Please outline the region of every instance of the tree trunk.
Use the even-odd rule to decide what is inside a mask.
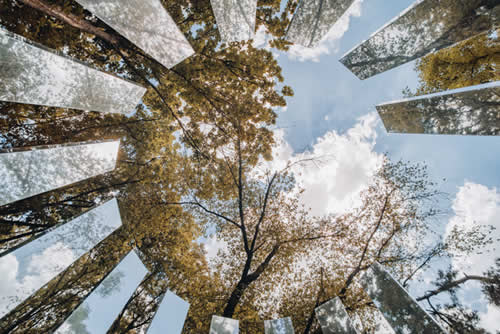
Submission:
[[[69,13],[65,13],[63,8],[57,5],[49,4],[42,0],[19,0],[23,3],[48,15],[56,18],[68,24],[73,27],[88,33],[95,35],[112,44],[113,45],[119,45],[119,38],[110,34],[106,32],[102,29],[93,25],[89,21],[80,18],[74,15]]]
[[[244,292],[249,285],[251,283],[246,283],[247,278],[240,280],[234,290],[233,290],[224,310],[223,315],[224,317],[231,318],[234,314],[237,305],[238,305],[241,298]]]

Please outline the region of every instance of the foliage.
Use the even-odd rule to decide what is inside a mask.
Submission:
[[[415,68],[419,75],[420,83],[415,93],[405,91],[405,96],[423,95],[453,89],[471,86],[499,80],[500,76],[498,69],[494,66],[500,61],[500,43],[498,36],[500,30],[497,30],[493,33],[488,32],[471,38],[452,46],[427,55],[417,61]]]

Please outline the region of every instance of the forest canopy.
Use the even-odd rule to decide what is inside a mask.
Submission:
[[[367,188],[359,194],[359,204],[344,213],[314,216],[300,198],[304,190],[295,177],[299,172],[321,162],[322,157],[289,160],[283,168],[270,168],[280,141],[274,132],[279,110],[294,95],[272,50],[255,47],[252,41],[222,43],[209,0],[161,0],[166,9],[196,53],[169,70],[74,1],[54,0],[0,0],[0,26],[14,33],[99,69],[147,87],[141,103],[130,115],[110,114],[5,102],[0,102],[0,148],[5,150],[88,141],[121,140],[116,169],[99,176],[0,207],[0,251],[9,251],[114,197],[118,198],[123,226],[10,313],[0,330],[27,330],[36,323],[36,331],[44,334],[62,322],[103,279],[103,272],[109,272],[134,246],[149,273],[112,325],[112,333],[139,333],[148,327],[167,288],[191,304],[183,333],[208,333],[212,314],[237,319],[242,333],[263,333],[263,320],[292,316],[296,333],[321,333],[314,309],[338,296],[361,333],[373,333],[380,325],[381,313],[360,286],[359,278],[373,263],[381,263],[406,288],[420,281],[433,262],[450,261],[454,248],[473,249],[484,244],[489,236],[483,231],[457,231],[445,240],[435,230],[436,220],[443,213],[438,203],[444,195],[424,164],[393,160],[384,155]],[[498,43],[488,43],[485,35],[423,58],[416,64],[422,83],[416,95],[498,80],[493,63],[498,63]],[[468,281],[480,282],[486,298],[498,305],[500,261],[495,266],[474,276],[451,269],[439,271],[433,278],[435,288],[415,297],[428,303],[427,311],[453,333],[482,333],[477,312],[466,308],[455,292]],[[285,51],[291,46],[284,36],[298,1],[290,0],[282,9],[280,0],[258,0],[256,29],[265,28],[271,37],[270,47]],[[207,240],[218,240],[217,256],[208,256]],[[449,295],[449,304],[434,303],[434,296]]]

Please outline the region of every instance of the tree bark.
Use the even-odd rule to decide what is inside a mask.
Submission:
[[[48,15],[56,18],[68,24],[73,27],[83,31],[89,33],[93,34],[114,45],[119,45],[119,37],[114,36],[111,34],[106,32],[102,29],[92,24],[88,21],[80,18],[70,13],[65,13],[63,8],[57,5],[49,4],[42,0],[19,0],[23,3]]]

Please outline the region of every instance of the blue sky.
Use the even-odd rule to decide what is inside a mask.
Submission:
[[[286,53],[275,51],[287,84],[293,87],[296,96],[287,99],[287,109],[279,111],[277,134],[284,139],[278,160],[285,160],[298,154],[330,154],[331,158],[320,171],[305,173],[301,181],[308,189],[305,193],[304,202],[312,207],[315,213],[321,214],[338,212],[352,204],[360,190],[369,182],[371,173],[380,161],[382,153],[387,152],[392,159],[401,159],[427,163],[432,178],[439,182],[441,190],[449,193],[449,200],[445,200],[440,204],[450,213],[441,219],[437,232],[444,235],[451,226],[462,226],[466,228],[477,225],[495,224],[499,230],[500,200],[500,137],[409,135],[387,134],[375,112],[375,105],[400,98],[405,87],[416,88],[417,76],[411,63],[363,81],[358,79],[338,61],[344,53],[368,37],[381,26],[408,7],[414,0],[365,0],[353,6],[350,15],[346,15],[318,48],[311,50],[296,48]],[[146,272],[136,270],[138,263],[128,263],[128,259],[133,258],[133,254],[122,262],[119,268],[128,274],[122,282],[122,288],[115,291],[120,297],[110,304],[104,304],[97,294],[94,298],[92,313],[100,317],[90,317],[88,324],[90,329],[99,327],[113,319]],[[493,262],[494,255],[500,256],[498,239],[484,254],[471,254],[453,262],[454,267],[470,274],[479,274]],[[500,311],[488,305],[481,296],[477,285],[469,285],[464,291],[464,298],[470,306],[481,311],[484,325],[491,330],[500,315]],[[157,319],[159,326],[173,323],[164,320],[168,316],[177,319],[175,325],[182,326],[184,314],[180,301],[168,301],[166,297]],[[21,273],[27,271],[28,262],[18,264],[12,256],[0,263],[0,268],[13,273],[5,276],[15,283],[18,267]],[[66,260],[61,266],[65,266],[75,259],[69,252]],[[426,285],[412,288],[412,292],[418,293]],[[440,261],[435,268],[446,265]],[[48,279],[55,274],[46,272]],[[494,236],[500,239],[498,230]],[[136,275],[128,275],[132,269]]]
[[[335,162],[326,167],[339,170],[335,173],[327,174],[338,180],[332,181],[326,179],[314,181],[308,180],[306,184],[332,183],[329,190],[316,188],[318,194],[311,194],[308,204],[314,205],[319,201],[338,204],[342,195],[332,190],[344,178],[349,185],[360,179],[367,179],[366,174],[369,169],[369,157],[386,152],[392,160],[402,159],[414,162],[424,162],[428,165],[430,176],[439,183],[440,190],[448,193],[449,200],[443,200],[441,204],[450,213],[441,219],[437,232],[445,234],[447,227],[457,225],[469,228],[477,224],[494,224],[499,230],[500,194],[497,189],[500,184],[500,137],[416,135],[387,134],[374,108],[377,104],[403,98],[402,90],[407,86],[413,89],[417,86],[417,75],[414,70],[414,63],[410,63],[368,79],[361,81],[338,61],[345,53],[364,40],[388,21],[412,4],[413,0],[365,0],[351,8],[351,16],[333,28],[329,35],[316,50],[295,49],[287,53],[276,52],[287,84],[293,87],[296,96],[287,99],[288,107],[279,114],[278,125],[285,133],[284,138],[288,146],[288,157],[292,154],[321,152],[318,142],[327,142],[332,148]],[[494,256],[500,256],[498,229],[494,236],[497,240],[494,245],[489,246],[482,259],[477,253],[453,263],[456,269],[467,270],[467,274],[480,273],[492,263]],[[465,291],[470,304],[484,313],[484,324],[490,330],[494,329],[492,319],[500,315],[500,310],[489,308],[478,292],[478,287],[470,283]],[[340,148],[350,142],[357,142],[364,132],[365,138],[360,139],[366,146],[352,145],[350,150]],[[338,167],[347,162],[350,170],[357,170],[360,172],[342,174]],[[361,128],[359,118],[372,117],[375,121]],[[347,190],[355,197],[359,186]],[[328,212],[328,207],[321,207],[318,212]],[[358,147],[364,151],[359,157]],[[445,264],[437,263],[436,268]],[[358,125],[357,132],[352,130]]]

